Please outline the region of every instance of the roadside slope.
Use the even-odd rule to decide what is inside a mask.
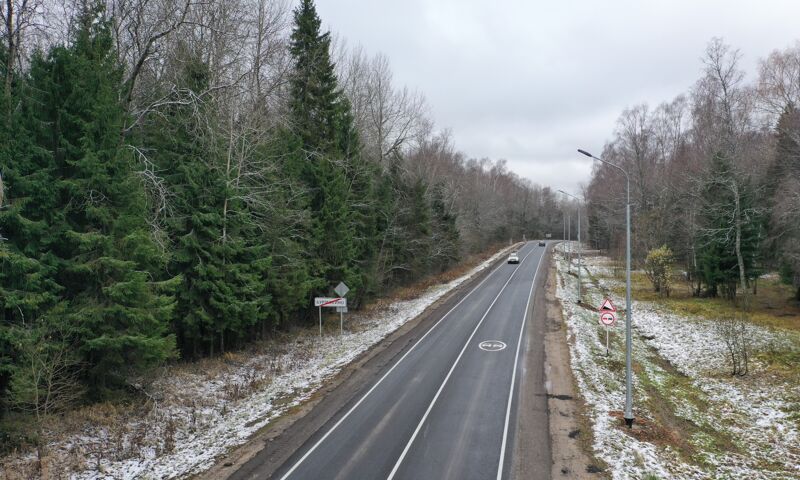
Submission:
[[[207,470],[219,461],[221,470],[212,470],[207,478],[221,478],[216,472],[234,470],[223,466],[237,458],[250,458],[247,449],[260,444],[306,414],[314,404],[355,373],[352,382],[367,381],[370,371],[360,372],[361,364],[385,351],[386,357],[378,362],[391,361],[392,353],[414,338],[409,332],[426,321],[427,312],[449,302],[457,292],[480,280],[503,256],[510,247],[496,253],[461,276],[443,284],[432,285],[416,296],[404,293],[405,299],[389,302],[381,300],[379,308],[349,315],[344,336],[340,337],[338,321],[326,326],[325,334],[321,339],[316,328],[298,331],[245,351],[227,354],[223,357],[167,367],[155,378],[139,386],[150,400],[140,405],[96,405],[75,413],[61,422],[61,440],[49,446],[49,454],[56,458],[62,472],[69,472],[73,478],[180,478]],[[3,478],[27,478],[35,469],[36,460],[34,452],[1,459],[0,474]],[[240,445],[246,445],[244,449],[227,453]]]

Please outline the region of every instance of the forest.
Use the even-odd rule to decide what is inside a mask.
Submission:
[[[458,264],[464,257],[522,237],[562,231],[562,212],[556,193],[510,173],[503,160],[474,159],[456,150],[448,130],[437,128],[422,93],[394,83],[388,57],[348,45],[323,27],[312,0],[291,4],[283,0],[126,0],[49,2],[45,0],[7,0],[0,7],[3,24],[0,36],[0,186],[0,418],[13,414],[51,415],[79,405],[135,394],[135,378],[165,363],[215,356],[314,320],[313,296],[329,294],[339,280],[350,286],[350,304],[356,306]]]
[[[652,109],[643,104],[626,109],[619,118],[611,140],[603,147],[601,158],[624,168],[630,177],[631,187],[633,257],[640,267],[651,252],[665,252],[678,263],[695,296],[737,299],[748,293],[757,293],[759,276],[777,270],[785,283],[793,286],[796,300],[800,301],[800,109],[800,44],[776,51],[760,61],[755,79],[750,82],[742,66],[742,52],[717,37],[710,41],[702,57],[702,75],[687,92]],[[625,237],[625,176],[613,168],[597,161],[586,194],[590,239],[595,247],[610,250],[618,258],[623,258]]]

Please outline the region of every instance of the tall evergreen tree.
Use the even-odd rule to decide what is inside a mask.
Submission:
[[[219,135],[217,108],[213,96],[200,101],[200,93],[209,89],[209,67],[195,55],[185,52],[181,60],[178,90],[194,92],[195,102],[190,105],[177,99],[172,107],[151,118],[141,133],[148,155],[163,174],[165,187],[171,194],[171,212],[165,228],[172,252],[167,272],[178,277],[177,305],[172,325],[184,354],[195,357],[201,354],[222,352],[248,338],[255,327],[274,317],[270,304],[267,283],[272,258],[257,229],[251,221],[252,212],[241,199],[244,185],[234,180],[235,171],[228,159],[228,140]]]
[[[714,296],[718,294],[719,287],[723,287],[727,297],[734,298],[740,282],[739,260],[736,249],[736,222],[740,221],[740,241],[739,247],[746,278],[753,279],[758,273],[754,267],[758,261],[763,219],[755,211],[753,207],[756,201],[754,188],[738,175],[729,159],[721,154],[715,154],[712,160],[710,174],[702,192],[704,205],[702,211],[704,226],[698,249],[698,260],[699,274],[707,286],[709,295]]]
[[[792,204],[790,192],[796,192],[800,186],[800,134],[800,113],[794,105],[788,104],[779,118],[777,126],[777,141],[775,156],[764,181],[772,210],[771,227],[773,240],[768,244],[767,250],[773,260],[778,264],[782,280],[796,289],[795,298],[800,301],[800,218],[791,214],[798,211],[800,205]]]
[[[54,159],[47,150],[37,145],[37,140],[42,140],[45,129],[35,117],[48,106],[35,101],[35,91],[28,87],[28,79],[14,76],[9,96],[0,93],[0,178],[2,182],[2,194],[0,200],[0,412],[17,363],[19,338],[15,333],[16,328],[30,326],[39,321],[58,301],[62,289],[55,280],[55,261],[44,246],[49,240],[48,230],[57,201],[56,191],[53,187]],[[41,63],[41,57],[37,55],[34,60],[34,72]]]
[[[134,171],[133,158],[120,147],[120,134],[125,114],[116,98],[122,75],[117,65],[109,25],[103,18],[101,7],[89,6],[79,13],[71,45],[53,47],[46,58],[35,58],[31,67],[30,109],[36,142],[28,158],[43,166],[37,179],[29,175],[20,183],[38,194],[20,200],[21,205],[44,216],[35,235],[39,240],[28,248],[37,253],[53,274],[49,278],[58,284],[60,298],[69,304],[65,314],[49,320],[67,322],[80,341],[80,349],[88,366],[87,375],[93,394],[102,394],[106,387],[121,382],[126,374],[173,356],[174,340],[165,332],[173,297],[156,290],[149,273],[158,268],[160,256],[149,237],[144,219],[145,205],[143,188]]]
[[[303,0],[294,11],[294,26],[289,47],[295,66],[290,79],[292,132],[298,137],[297,148],[287,160],[287,169],[298,179],[304,182],[309,193],[309,206],[312,216],[312,228],[309,249],[314,256],[315,290],[322,291],[336,281],[343,280],[350,285],[354,296],[358,296],[364,285],[364,279],[359,270],[359,263],[369,253],[366,247],[374,238],[374,226],[367,220],[370,215],[368,208],[354,209],[357,205],[370,205],[372,191],[366,163],[359,157],[358,142],[349,103],[338,87],[334,66],[330,58],[330,32],[320,33],[321,23],[312,0]]]

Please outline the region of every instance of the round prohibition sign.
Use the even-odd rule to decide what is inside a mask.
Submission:
[[[485,351],[493,352],[498,351],[505,349],[507,345],[503,342],[496,340],[490,340],[488,341],[484,341],[479,344],[479,348]]]
[[[603,312],[600,317],[600,319],[601,323],[607,326],[611,326],[615,324],[616,320],[616,315],[612,312]]]

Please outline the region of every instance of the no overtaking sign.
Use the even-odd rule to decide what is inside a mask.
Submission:
[[[609,298],[606,298],[602,304],[599,310],[600,314],[600,321],[603,325],[608,326],[613,326],[616,321],[616,308],[613,304]]]

